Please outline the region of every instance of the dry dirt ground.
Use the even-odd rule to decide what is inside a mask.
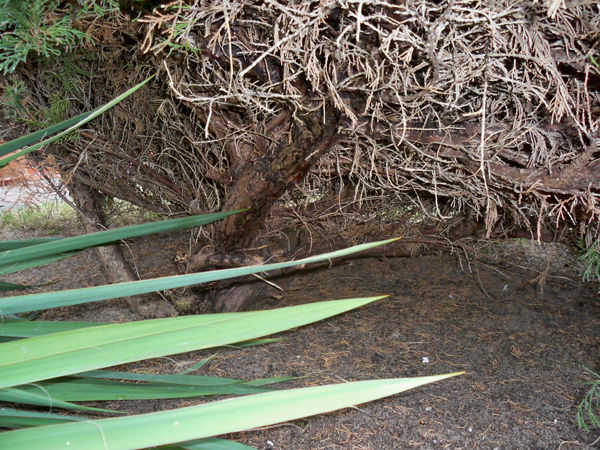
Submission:
[[[329,320],[280,334],[285,340],[268,346],[222,350],[196,374],[252,379],[275,376],[301,376],[286,386],[305,386],[366,379],[428,375],[465,370],[465,375],[375,402],[258,431],[249,431],[228,436],[258,449],[488,449],[573,450],[599,447],[600,430],[581,431],[576,424],[576,408],[586,392],[584,366],[597,372],[600,368],[600,307],[595,286],[584,284],[564,248],[553,246],[533,246],[525,240],[487,248],[491,258],[470,265],[462,254],[442,254],[413,258],[356,258],[295,273],[277,280],[285,291],[272,290],[272,295],[252,308],[261,309],[332,299],[389,294],[389,298]],[[172,257],[190,249],[189,233],[175,233],[128,242],[128,252],[143,278],[178,273]],[[5,281],[33,283],[55,280],[52,290],[100,284],[106,282],[93,251],[77,257],[10,277]],[[89,320],[118,322],[137,319],[119,300],[46,311],[38,320]],[[129,365],[130,369],[158,373],[174,373],[217,351],[188,353]],[[202,399],[111,403],[108,407],[138,413],[169,409],[206,401]],[[32,235],[12,232],[10,238],[22,238]]]

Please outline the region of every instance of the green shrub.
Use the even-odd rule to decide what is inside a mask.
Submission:
[[[9,120],[18,121],[25,111],[23,106],[25,87],[23,80],[12,80],[10,84],[5,87],[2,97],[0,99],[0,103],[2,104],[4,117]]]
[[[84,32],[75,28],[74,24],[81,16],[92,13],[101,16],[114,9],[118,8],[118,0],[79,0],[68,2],[62,2],[63,8],[58,8],[62,4],[57,0],[0,0],[0,69],[5,74],[13,72],[18,64],[25,61],[33,55],[48,58],[55,58],[66,52],[71,51],[89,38]]]
[[[581,240],[577,242],[580,252],[578,260],[583,262],[585,266],[585,270],[583,276],[583,281],[600,281],[600,242],[597,240],[593,241],[590,246],[586,246],[585,241]]]
[[[589,431],[588,422],[592,428],[600,428],[600,375],[588,369],[586,369],[593,377],[592,381],[585,383],[591,386],[583,400],[578,407],[577,420],[579,427]]]

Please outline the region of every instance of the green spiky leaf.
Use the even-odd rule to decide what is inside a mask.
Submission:
[[[0,449],[5,450],[55,450],[67,448],[71,450],[131,450],[182,442],[260,427],[313,415],[320,414],[382,398],[430,383],[456,376],[462,373],[452,373],[443,375],[415,378],[375,380],[279,391],[236,398],[173,410],[141,415],[97,420],[11,431],[0,434]]]

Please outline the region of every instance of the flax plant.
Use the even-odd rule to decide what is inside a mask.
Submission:
[[[258,338],[312,323],[379,300],[382,296],[321,302],[265,311],[189,316],[115,324],[86,322],[35,322],[24,320],[23,314],[56,307],[86,303],[168,289],[338,258],[393,241],[393,239],[353,247],[295,261],[183,275],[65,291],[2,297],[0,301],[0,403],[77,410],[90,415],[107,414],[118,415],[116,411],[85,406],[72,402],[168,398],[222,395],[241,395],[245,396],[162,412],[121,417],[91,418],[0,407],[0,427],[11,431],[0,432],[0,450],[64,449],[131,450],[164,445],[163,450],[183,448],[192,450],[247,449],[244,445],[214,437],[218,435],[255,428],[347,407],[392,395],[422,385],[458,375],[454,373],[428,377],[366,381],[288,390],[275,390],[269,386],[292,378],[282,377],[250,381],[191,375],[190,371],[199,368],[206,360],[179,374],[151,375],[105,370],[112,366],[185,352],[234,345],[254,345],[272,342]],[[239,211],[228,211],[126,227],[66,239],[55,238],[0,242],[0,276],[66,258],[92,247],[113,244],[123,239],[208,224]],[[0,166],[20,155],[42,147],[85,123],[139,88],[140,84],[105,106],[37,133],[0,146]],[[0,291],[25,290],[28,286],[0,281]]]

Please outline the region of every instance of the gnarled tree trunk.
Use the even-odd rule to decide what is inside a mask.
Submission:
[[[329,120],[323,121],[323,110],[303,115],[299,114],[292,120],[292,114],[286,111],[275,117],[267,126],[267,130],[282,137],[275,145],[270,145],[267,139],[260,137],[243,151],[230,151],[233,162],[229,176],[233,182],[222,210],[248,210],[228,217],[217,225],[216,241],[220,248],[223,260],[234,259],[227,256],[231,251],[250,251],[255,245],[258,231],[270,213],[272,206],[286,190],[303,179],[315,162],[331,148],[335,141],[340,124],[339,114],[332,105],[328,105],[326,116]],[[265,285],[258,282],[254,277],[230,287],[231,281],[221,284],[207,293],[203,302],[216,311],[237,311],[245,307],[265,291]],[[207,269],[205,255],[195,254],[188,261],[186,272],[194,272]],[[216,119],[213,127],[217,134],[222,131]],[[238,261],[249,264],[253,261]],[[252,153],[248,149],[256,149]]]

